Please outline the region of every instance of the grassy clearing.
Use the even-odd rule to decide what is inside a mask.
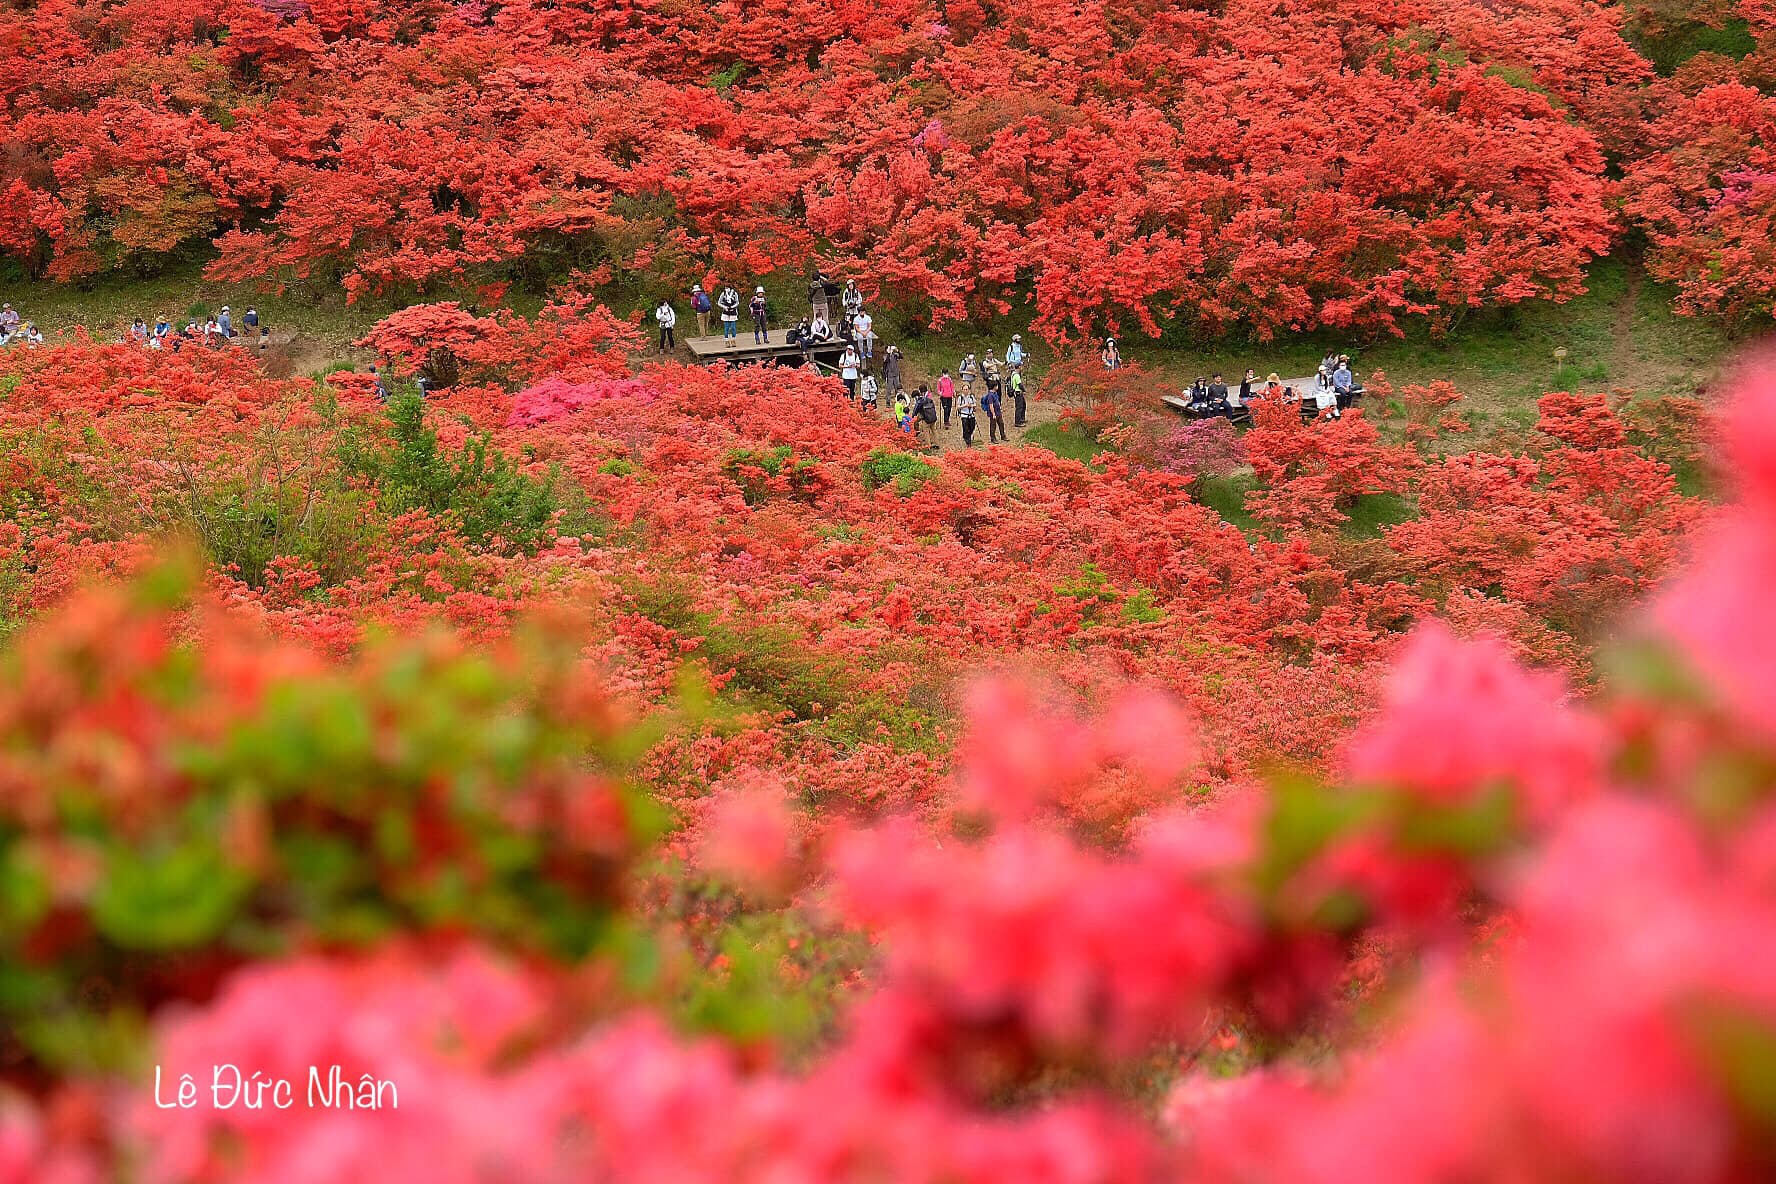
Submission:
[[[1062,457],[1078,461],[1091,466],[1093,457],[1106,451],[1106,447],[1078,431],[1056,422],[1031,425],[1023,434],[1024,441],[1046,449]]]

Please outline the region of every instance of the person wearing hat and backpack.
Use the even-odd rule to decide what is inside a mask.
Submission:
[[[693,286],[691,297],[694,311],[697,317],[698,330],[699,336],[709,336],[709,319],[712,303],[708,295],[699,284]]]
[[[1024,364],[1026,356],[1024,347],[1021,342],[1021,335],[1014,335],[1011,342],[1006,351],[1005,360],[1006,364],[1014,369],[1019,368]]]

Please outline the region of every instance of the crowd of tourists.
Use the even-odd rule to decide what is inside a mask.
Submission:
[[[256,308],[248,307],[237,326],[230,306],[224,305],[219,311],[200,320],[189,320],[183,328],[175,328],[172,320],[162,314],[150,325],[144,317],[136,316],[122,336],[122,341],[153,351],[169,350],[176,352],[188,347],[219,348],[232,344],[243,344],[265,350],[269,343],[269,331]]]
[[[1192,416],[1203,418],[1222,416],[1238,420],[1246,419],[1253,404],[1267,401],[1302,405],[1304,418],[1310,409],[1317,418],[1337,419],[1363,391],[1347,355],[1327,353],[1313,377],[1311,390],[1298,391],[1273,372],[1261,381],[1250,368],[1236,388],[1230,386],[1218,372],[1211,380],[1200,376],[1182,394]]]

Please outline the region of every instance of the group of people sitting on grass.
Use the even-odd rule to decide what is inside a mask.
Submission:
[[[10,303],[0,304],[0,346],[20,344],[30,348],[44,343],[44,337],[32,322],[23,322],[20,315]]]
[[[269,328],[264,325],[256,308],[249,307],[244,314],[238,332],[229,306],[225,305],[217,313],[207,316],[201,321],[191,319],[183,329],[174,329],[170,320],[163,315],[150,327],[143,317],[135,317],[121,340],[152,351],[169,350],[176,352],[188,346],[218,348],[236,341],[257,345],[263,351],[269,342]]]
[[[1351,368],[1349,355],[1328,353],[1319,366],[1312,391],[1297,392],[1294,387],[1284,385],[1277,373],[1271,373],[1261,382],[1249,368],[1236,391],[1231,389],[1218,372],[1210,381],[1199,376],[1183,394],[1192,414],[1204,418],[1220,416],[1243,420],[1248,416],[1250,404],[1266,401],[1311,404],[1318,417],[1338,419],[1362,388]]]

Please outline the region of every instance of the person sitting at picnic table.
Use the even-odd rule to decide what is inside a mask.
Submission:
[[[852,331],[863,359],[868,360],[873,359],[873,319],[867,311],[861,309],[852,316]]]
[[[1229,392],[1228,387],[1220,373],[1216,373],[1207,389],[1207,400],[1211,408],[1217,411],[1225,411],[1229,403]]]
[[[1017,369],[1023,365],[1026,357],[1025,350],[1022,344],[1020,335],[1014,335],[1005,355],[1007,365]]]
[[[1326,385],[1331,386],[1331,376],[1336,371],[1340,356],[1334,351],[1330,351],[1323,359],[1320,367],[1327,379]]]
[[[1332,376],[1332,384],[1336,399],[1344,403],[1349,403],[1355,384],[1354,375],[1351,370],[1348,356],[1341,356],[1338,361],[1338,365]]]
[[[1242,406],[1251,400],[1255,383],[1255,371],[1248,368],[1238,390],[1238,402],[1234,405]]]
[[[1260,397],[1266,400],[1280,400],[1283,396],[1283,387],[1279,375],[1272,371],[1265,380],[1265,386]]]

